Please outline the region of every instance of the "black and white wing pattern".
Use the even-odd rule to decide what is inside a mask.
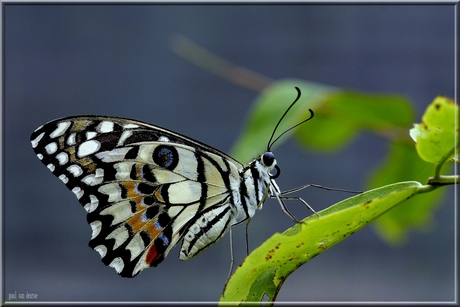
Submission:
[[[272,153],[268,151],[247,165],[243,165],[225,154],[209,146],[166,129],[130,119],[101,116],[78,116],[55,120],[36,129],[31,136],[32,147],[42,163],[72,191],[87,212],[87,221],[93,231],[89,245],[101,255],[103,263],[114,268],[122,277],[133,277],[146,268],[158,265],[182,238],[179,258],[183,260],[190,259],[219,240],[231,226],[254,215],[256,209],[260,209],[265,198],[277,194],[279,190],[270,173],[276,166],[276,161]]]

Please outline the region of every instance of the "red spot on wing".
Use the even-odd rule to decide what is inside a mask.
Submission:
[[[155,245],[156,244],[152,244],[148,251],[147,250],[146,261],[147,264],[155,266],[160,263],[163,259],[164,258],[162,254],[157,253],[157,251]]]

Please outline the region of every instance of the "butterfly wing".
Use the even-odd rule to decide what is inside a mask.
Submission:
[[[87,220],[93,231],[89,245],[100,254],[104,263],[114,268],[123,277],[133,277],[148,267],[158,265],[181,238],[185,237],[180,259],[189,259],[219,239],[234,221],[235,213],[232,207],[232,191],[239,180],[238,170],[242,168],[241,164],[223,153],[202,143],[165,129],[137,121],[122,118],[98,116],[79,116],[56,120],[39,127],[31,136],[31,143],[37,156],[76,196],[87,212]]]

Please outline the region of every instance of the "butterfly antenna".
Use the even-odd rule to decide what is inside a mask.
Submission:
[[[293,106],[299,99],[301,95],[301,90],[297,87],[294,88],[297,90],[297,96],[296,98],[286,110],[276,125],[268,142],[267,147],[267,151],[270,151],[270,149],[277,140],[286,133],[291,130],[304,123],[312,118],[313,118],[314,114],[313,110],[309,109],[310,113],[310,117],[288,129],[282,133],[272,142],[272,140],[275,134],[278,127],[286,115]]]

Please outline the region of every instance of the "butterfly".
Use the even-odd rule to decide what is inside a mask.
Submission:
[[[222,152],[205,144],[172,131],[136,120],[105,116],[76,116],[54,120],[36,129],[31,136],[32,147],[40,161],[73,192],[87,213],[87,221],[92,230],[89,246],[99,253],[104,264],[114,268],[121,277],[134,277],[145,269],[160,264],[176,244],[182,240],[179,256],[180,260],[187,260],[197,255],[218,241],[233,226],[252,218],[257,209],[261,209],[266,197],[277,198],[284,212],[297,222],[284,205],[283,199],[290,199],[281,192],[275,181],[281,171],[270,148],[282,134],[272,142],[276,129],[289,110],[299,99],[300,91],[297,87],[298,96],[282,116],[275,128],[268,143],[266,152],[248,164],[244,165]],[[313,110],[310,117],[287,130],[283,134],[313,117]]]

